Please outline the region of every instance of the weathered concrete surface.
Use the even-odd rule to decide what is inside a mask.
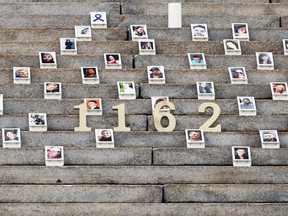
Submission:
[[[112,185],[7,185],[1,185],[0,190],[2,195],[0,199],[1,202],[20,202],[29,203],[48,202],[46,203],[55,202],[60,202],[64,203],[66,202],[87,203],[91,202],[110,203],[133,203],[137,202],[142,203],[154,203],[161,202],[162,194],[160,186],[140,186],[128,185],[124,186]]]
[[[236,216],[250,215],[261,216],[285,216],[288,209],[287,203],[148,203],[113,203],[113,208],[110,203],[31,203],[10,203],[0,204],[0,210],[3,216],[13,216],[40,215],[47,216],[55,214],[57,215],[60,211],[64,215],[69,215],[73,216],[80,215],[98,215],[121,216],[134,216],[132,215],[145,216],[149,215],[152,216],[166,215],[173,216],[201,215],[212,216],[221,216],[229,214],[232,214]]]
[[[288,198],[288,185],[286,184],[277,185],[277,184],[271,185],[273,184],[259,185],[255,184],[251,185],[246,184],[230,185],[216,184],[218,185],[165,185],[165,200],[168,202],[226,202],[249,202],[254,203],[287,202]]]
[[[227,146],[226,148],[213,148],[197,149],[177,148],[153,149],[153,161],[155,165],[217,165],[232,165],[232,154],[231,147]],[[251,148],[251,154],[252,166],[276,166],[280,165],[287,166],[288,162],[286,158],[287,153],[288,153],[286,149],[278,150],[280,149],[271,149]]]
[[[116,144],[114,149],[96,149],[96,142],[94,147],[87,148],[71,148],[64,146],[64,164],[67,165],[140,165],[151,165],[151,148],[118,148]],[[44,147],[40,148],[32,148],[10,149],[0,149],[0,165],[45,165],[45,151]],[[63,145],[59,143],[52,143],[49,145]]]
[[[269,166],[233,167],[231,163],[231,166],[72,166],[56,167],[34,166],[1,166],[0,173],[0,180],[1,184],[56,184],[59,179],[64,184],[131,184],[135,185],[150,184],[237,184],[251,184],[251,188],[255,184],[288,184],[288,166]]]

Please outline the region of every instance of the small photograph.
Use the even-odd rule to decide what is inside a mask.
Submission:
[[[250,147],[232,147],[233,156],[233,160],[251,160],[250,151]]]
[[[116,54],[114,53],[115,54],[111,54],[107,53],[109,54],[104,54],[105,62],[107,65],[121,65],[121,59],[120,54]]]
[[[146,25],[130,25],[131,34],[132,36],[132,40],[135,39],[140,38],[144,39],[148,38],[147,28]]]
[[[44,113],[29,113],[29,126],[43,126],[47,125],[46,118],[46,114]]]
[[[100,142],[114,142],[113,131],[112,129],[97,129],[95,130],[96,132],[97,140]]]
[[[186,136],[187,142],[199,142],[204,141],[203,131],[199,129],[186,129],[185,132],[186,132]]]
[[[260,129],[259,134],[260,132],[261,142],[272,142],[274,143],[279,141],[278,136],[277,130],[261,130]]]
[[[107,25],[106,12],[90,12],[90,17],[91,27],[94,28],[107,28]]]
[[[54,52],[41,52],[39,53],[40,63],[43,64],[56,64],[56,53]]]
[[[62,160],[64,159],[64,155],[63,146],[45,146],[45,150],[46,160]]]
[[[198,64],[202,65],[206,64],[205,58],[203,53],[190,53],[192,54],[188,54],[189,58],[190,66],[191,64],[194,65],[200,65]]]
[[[241,50],[240,44],[239,40],[233,39],[235,40],[227,39],[222,40],[224,41],[224,44],[225,50],[231,50],[236,51]]]
[[[148,78],[148,80],[149,84],[165,84],[165,77],[164,66],[147,66]]]
[[[84,102],[86,106],[86,110],[93,110],[98,109],[96,110],[102,109],[101,99],[99,98],[87,98],[83,100],[85,101]]]
[[[257,63],[259,65],[273,65],[273,57],[271,52],[258,52],[256,53]]]
[[[75,26],[75,37],[76,37],[78,41],[91,41],[92,39],[92,34],[91,27],[89,26]]]
[[[288,39],[283,39],[283,43],[284,55],[288,55]]]
[[[198,94],[209,94],[214,93],[214,89],[213,82],[197,82],[197,86]]]
[[[3,115],[3,94],[0,94],[0,115]]]
[[[270,83],[272,94],[283,95],[287,94],[287,83],[283,82],[273,82],[271,83]]]
[[[96,67],[81,67],[81,70],[82,78],[87,79],[93,79],[98,78],[98,68]]]
[[[208,40],[208,35],[207,24],[191,24],[192,36],[193,41],[194,39],[198,40],[196,39],[203,39]]]
[[[155,43],[153,39],[148,39],[144,41],[143,40],[139,41],[141,51],[142,50],[155,50]]]
[[[20,128],[3,128],[2,130],[3,142],[20,142]]]
[[[232,23],[232,27],[233,37],[235,39],[246,39],[250,40],[249,39],[248,24],[246,23]]]
[[[77,54],[77,48],[76,39],[74,38],[60,38],[60,42],[61,54]]]
[[[169,101],[169,97],[167,96],[159,96],[155,97],[151,97],[152,109],[153,112],[155,108],[158,103],[165,101]],[[168,111],[170,110],[168,106],[166,107],[167,106],[163,106],[160,110],[164,111]]]
[[[30,79],[30,67],[13,67],[13,75],[14,79]]]
[[[229,67],[229,72],[231,80],[234,80],[237,79],[235,80],[242,79],[240,80],[247,79],[246,71],[244,67]]]
[[[134,82],[117,82],[118,88],[119,93],[122,94],[136,94],[135,89]]]
[[[44,84],[45,90],[45,94],[52,94],[56,93],[61,94],[61,83],[57,82],[45,82]]]
[[[256,109],[254,97],[237,97],[238,99],[239,109],[246,110],[254,110]]]

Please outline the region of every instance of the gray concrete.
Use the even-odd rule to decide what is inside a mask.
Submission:
[[[145,148],[152,147],[156,148],[171,147],[181,147],[186,149],[186,140],[184,131],[163,132],[151,131],[134,131],[130,132],[114,132],[115,145],[117,149],[122,148],[128,148],[132,147],[139,148]],[[95,148],[95,131],[87,132],[61,131],[33,132],[25,131],[21,130],[21,144],[23,148],[28,147],[42,147],[50,145],[63,145],[65,148],[68,147],[86,148],[91,147]],[[260,148],[261,146],[260,136],[258,131],[252,132],[244,132],[240,131],[234,132],[227,132],[223,131],[219,133],[204,132],[205,142],[205,146],[208,148],[230,148],[233,146],[249,146],[252,148]],[[288,135],[286,131],[278,133],[280,144],[280,148],[288,148]],[[275,129],[267,126],[267,128],[261,128],[264,129]],[[283,157],[284,160],[287,157]]]
[[[90,203],[96,202],[103,203],[133,203],[137,202],[142,203],[154,203],[161,202],[162,195],[160,186],[136,186],[130,185],[124,186],[114,185],[18,185],[14,186],[10,185],[1,185],[0,190],[2,195],[0,199],[1,202],[12,202],[32,203],[45,202],[49,203],[70,202],[83,203],[81,202]]]
[[[256,185],[258,184],[250,185],[246,184],[230,185],[223,185],[220,184],[216,185],[165,185],[165,200],[168,202],[226,202],[244,202],[259,203],[282,202],[287,202],[288,198],[288,184],[276,185],[269,184],[267,185]]]
[[[47,120],[48,130],[55,131],[74,131],[74,127],[79,127],[79,116],[71,115],[51,115],[47,112]],[[118,126],[118,119],[117,115],[108,115],[104,116],[91,116],[87,117],[87,127],[91,127],[93,129],[112,128]],[[29,130],[28,112],[26,115],[14,115],[10,117],[6,115],[0,116],[0,128],[18,127],[24,130]],[[132,131],[146,131],[147,123],[147,117],[143,115],[130,115],[126,117],[126,126],[131,128]],[[41,112],[40,108],[38,113],[42,113]]]
[[[273,129],[281,131],[287,131],[288,129],[287,115],[268,115],[246,116],[230,116],[220,115],[216,122],[213,124],[221,124],[222,128],[222,131],[232,132],[245,131],[250,132],[254,131],[258,131],[264,128],[271,127],[273,124]],[[179,116],[181,115],[175,116],[176,122],[176,126],[174,130],[177,131],[182,131],[189,128],[198,128],[208,120],[212,116],[187,115]],[[148,116],[148,130],[150,131],[155,130],[153,116]],[[163,119],[162,124],[164,128],[168,125],[168,121],[164,118]],[[237,124],[234,123],[237,122]]]
[[[241,167],[233,167],[232,164],[229,166],[72,166],[56,167],[34,166],[1,166],[0,173],[0,181],[3,185],[7,184],[11,185],[16,184],[55,184],[59,179],[64,184],[131,184],[135,185],[150,184],[233,184],[237,186],[237,184],[251,184],[251,188],[256,184],[288,184],[288,166],[263,166]]]
[[[4,204],[0,204],[0,210],[3,216],[7,215],[12,216],[40,215],[47,216],[53,214],[57,215],[60,211],[64,215],[69,215],[73,216],[80,215],[98,215],[121,216],[128,216],[132,215],[145,216],[157,216],[161,215],[178,216],[196,215],[217,216],[222,216],[228,214],[232,214],[236,216],[250,215],[261,216],[285,216],[288,208],[286,203],[203,203],[136,203],[113,203],[113,208],[110,203],[35,203],[8,203]]]
[[[175,166],[180,165],[199,165],[203,166],[208,165],[232,165],[232,153],[231,148],[232,147],[228,146],[224,148],[207,148],[203,149],[171,148],[167,148],[163,149],[159,148],[153,150],[153,161],[155,165],[171,165]],[[286,157],[287,153],[288,153],[286,149],[271,149],[251,148],[251,154],[252,166],[287,166],[288,164]]]
[[[153,56],[135,55],[135,68],[143,68],[149,65],[164,65],[166,69],[171,69],[178,70],[179,68],[186,69],[190,68],[188,57],[188,55],[159,55]],[[257,69],[256,55],[243,55],[239,56],[217,55],[206,55],[204,53],[207,65],[207,69],[218,69],[227,70],[228,67],[232,67],[236,65],[244,67],[247,69]],[[284,69],[288,67],[288,64],[286,60],[286,56],[282,55],[273,55],[274,63],[274,69]],[[197,51],[191,50],[191,53],[196,53]]]
[[[64,162],[65,166],[68,165],[133,165],[151,165],[151,149],[147,148],[118,148],[117,142],[114,149],[102,149],[96,148],[96,142],[94,147],[87,148],[71,148],[64,146]],[[33,148],[29,148],[13,149],[0,149],[0,165],[45,165],[45,148]],[[52,143],[49,145],[64,145],[58,141],[57,143]]]

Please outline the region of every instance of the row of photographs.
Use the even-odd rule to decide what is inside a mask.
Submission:
[[[204,134],[203,130],[199,129],[185,129],[185,133],[187,148],[205,148],[205,141]],[[96,147],[101,148],[114,148],[114,137],[112,129],[95,129]],[[280,148],[280,143],[277,130],[259,130],[260,137],[262,148]],[[13,145],[9,146],[9,144],[20,144],[19,147],[21,147],[21,137],[20,128],[2,128],[2,138],[3,144],[8,144],[2,147],[8,148],[12,146],[14,149]],[[97,144],[104,144],[102,143],[111,144],[107,147],[106,145],[102,146],[98,146]],[[42,118],[39,114],[37,118]],[[46,121],[43,118],[42,121]]]
[[[256,52],[257,68],[259,70],[274,70],[274,63],[273,56],[272,52]],[[187,53],[190,66],[190,69],[207,69],[206,59],[205,58],[204,53]],[[40,68],[57,68],[56,56],[56,52],[40,52],[39,55],[40,64]],[[104,55],[105,67],[107,69],[122,69],[122,65],[121,56],[119,53],[105,53]]]

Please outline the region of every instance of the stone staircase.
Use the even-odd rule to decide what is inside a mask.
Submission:
[[[207,0],[203,1],[169,0],[141,1],[137,0],[38,0],[0,0],[0,92],[4,98],[4,113],[0,118],[0,128],[20,127],[22,147],[18,149],[0,148],[0,215],[107,215],[112,216],[143,215],[212,215],[287,215],[288,205],[288,107],[286,101],[273,101],[269,82],[288,82],[288,57],[283,55],[282,39],[288,39],[288,0]],[[197,128],[210,118],[212,112],[209,108],[205,114],[198,113],[199,106],[206,101],[197,99],[196,81],[214,81],[216,103],[222,110],[216,124],[222,124],[222,133],[205,132],[205,149],[187,149],[184,129]],[[90,25],[90,14],[93,10],[107,12],[108,29],[92,29],[92,42],[77,42],[78,54],[74,56],[60,55],[60,37],[74,37],[74,25]],[[177,109],[172,112],[177,121],[175,130],[171,132],[159,132],[154,128],[151,101],[151,96],[167,96]],[[132,132],[114,132],[115,149],[96,149],[94,129],[118,127],[118,115],[111,107],[125,103],[126,126],[131,127]],[[228,56],[224,54],[223,39],[232,38],[231,26],[233,22],[249,23],[250,41],[241,42],[242,56]],[[87,126],[92,128],[91,132],[75,132],[73,128],[79,126],[79,111],[73,107],[82,103],[88,97],[103,98],[103,116],[87,116]],[[135,24],[147,24],[149,38],[155,39],[157,56],[139,56],[138,43],[131,41],[129,26]],[[65,165],[61,167],[45,167],[44,146],[64,146]],[[251,150],[252,167],[233,167],[231,146],[249,146]],[[168,29],[168,2],[182,2],[183,28]],[[257,117],[239,116],[236,96],[254,96],[257,108]],[[29,132],[28,113],[47,113],[48,132]],[[135,81],[137,100],[118,100],[117,81]],[[280,149],[262,149],[259,131],[264,130],[278,130]],[[146,66],[163,65],[165,69],[166,84],[148,84]],[[209,31],[209,42],[192,42],[190,23],[206,23]],[[245,66],[249,84],[231,85],[227,67]],[[100,84],[87,85],[82,83],[80,69],[84,66],[98,66]],[[255,52],[273,52],[275,70],[257,70]],[[62,100],[44,100],[44,82],[62,82]],[[31,84],[13,84],[12,67],[31,67]],[[57,52],[57,69],[40,69],[38,54],[42,51]],[[190,70],[187,53],[204,52],[208,70]],[[105,69],[103,54],[108,52],[121,53],[123,69]]]

